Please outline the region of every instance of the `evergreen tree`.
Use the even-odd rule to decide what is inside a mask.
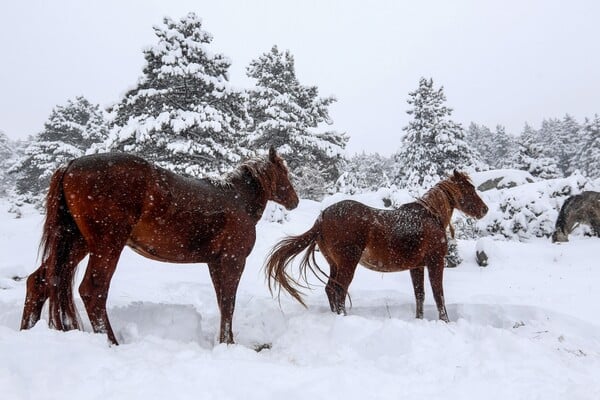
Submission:
[[[213,39],[211,34],[203,30],[201,20],[193,12],[177,21],[164,17],[164,26],[154,27],[158,43],[143,51],[146,63],[140,80],[111,111],[114,115],[114,125],[108,147],[112,149],[136,153],[176,172],[196,176],[217,172],[221,173],[230,170],[249,154],[245,144],[247,137],[246,130],[248,118],[245,106],[246,98],[245,93],[233,89],[229,84],[228,71],[231,62],[223,55],[213,52],[209,46]]]
[[[0,131],[0,196],[5,196],[11,184],[11,176],[7,172],[12,160],[15,155],[15,149],[13,144],[8,137],[3,131]]]
[[[488,127],[471,122],[465,134],[465,140],[478,154],[482,161],[483,161],[492,166],[494,162],[493,149],[493,135],[491,131]]]
[[[65,106],[58,105],[54,108],[44,126],[43,131],[36,135],[25,149],[23,154],[9,172],[16,174],[16,190],[23,201],[40,204],[48,187],[51,175],[58,167],[72,159],[82,156],[91,148],[105,140],[107,136],[107,125],[102,111],[98,105],[93,105],[83,97],[78,97],[73,100],[68,100]]]
[[[581,126],[571,115],[566,114],[561,121],[560,135],[558,136],[553,144],[554,148],[558,149],[558,165],[565,175],[572,173],[577,169],[581,169],[581,167],[577,161],[576,157],[578,149],[584,145],[581,141]]]
[[[348,160],[343,168],[344,171],[336,183],[336,188],[338,192],[353,194],[371,191],[376,191],[383,187],[388,187],[392,184],[390,179],[392,167],[392,162],[390,158],[384,157],[377,153],[369,154],[363,152],[359,154],[356,154]]]
[[[472,122],[467,131],[465,141],[477,152],[480,159],[492,168],[509,168],[511,157],[516,148],[516,143],[514,139],[506,133],[504,126],[498,124],[494,133],[487,127],[483,125],[478,125]]]
[[[563,175],[560,160],[562,158],[563,146],[561,143],[563,137],[561,133],[562,129],[562,125],[561,120],[554,118],[544,119],[538,132],[537,144],[539,151],[539,156],[553,160],[561,174],[559,175]]]
[[[345,134],[332,131],[324,131],[318,128],[323,123],[332,124],[329,114],[329,106],[335,101],[334,97],[319,98],[317,86],[303,86],[296,77],[294,59],[289,51],[280,52],[274,45],[271,50],[251,62],[247,69],[247,75],[256,80],[256,87],[250,90],[248,110],[254,122],[251,138],[251,146],[255,149],[261,149],[271,145],[284,155],[294,177],[296,186],[301,196],[312,198],[320,198],[327,188],[332,186],[341,173],[340,169],[343,158],[343,152],[348,139]]]
[[[454,169],[470,171],[485,168],[485,164],[481,162],[476,153],[464,140],[465,136],[463,128],[457,123],[450,119],[452,110],[445,105],[446,99],[442,86],[438,89],[434,88],[432,79],[421,78],[417,89],[409,94],[408,103],[413,107],[406,112],[413,118],[404,129],[405,133],[400,150],[394,155],[395,167],[395,182],[401,186],[406,186],[410,189],[427,188],[444,178]]]
[[[586,118],[582,128],[582,132],[583,146],[580,147],[576,157],[580,161],[581,170],[589,177],[593,179],[600,177],[600,116],[597,113],[592,120]]]
[[[544,179],[550,179],[562,176],[560,169],[555,158],[546,156],[547,151],[543,142],[542,137],[539,132],[532,128],[529,124],[525,124],[524,129],[517,141],[517,151],[513,163],[516,168],[528,171],[534,176]]]
[[[517,144],[515,139],[506,132],[505,127],[497,124],[495,132],[493,135],[492,144],[493,149],[492,152],[494,159],[487,163],[495,168],[509,168],[511,163],[510,161],[512,156],[517,149]]]
[[[0,129],[0,160],[6,160],[6,159],[11,157],[14,152],[14,149],[12,144],[10,140],[6,134],[2,131]]]

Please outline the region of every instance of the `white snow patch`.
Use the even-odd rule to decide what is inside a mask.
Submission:
[[[269,248],[284,235],[301,233],[311,226],[325,203],[302,200],[299,207],[277,223],[264,220],[258,223],[258,241],[248,260],[238,293],[234,323],[235,346],[216,345],[219,318],[214,291],[205,265],[173,265],[149,261],[126,249],[112,282],[108,303],[110,319],[122,345],[110,347],[104,335],[91,334],[87,320],[83,331],[59,332],[48,329],[44,319],[29,331],[18,331],[26,284],[11,277],[35,270],[42,216],[31,212],[18,219],[6,212],[8,206],[0,199],[0,278],[13,282],[0,290],[0,385],[4,399],[241,399],[420,399],[595,399],[600,398],[600,300],[597,238],[578,237],[558,246],[543,238],[526,242],[488,241],[484,244],[491,262],[488,268],[478,268],[474,259],[476,240],[458,240],[463,265],[445,272],[445,293],[451,324],[440,323],[428,284],[426,288],[425,320],[414,320],[414,301],[409,273],[380,274],[359,267],[350,288],[353,304],[345,318],[331,313],[321,283],[307,293],[308,310],[303,308],[287,296],[281,297],[281,309],[266,288],[262,266]],[[362,196],[361,200],[380,207],[381,193]],[[267,343],[272,347],[257,353],[252,348]],[[77,298],[78,310],[85,316],[81,301]],[[328,270],[320,254],[317,261]]]

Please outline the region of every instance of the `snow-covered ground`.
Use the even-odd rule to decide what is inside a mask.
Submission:
[[[49,330],[44,320],[28,331],[18,331],[24,296],[24,281],[12,277],[26,275],[37,267],[37,247],[43,219],[31,210],[18,220],[7,212],[8,205],[0,199],[0,399],[322,399],[600,399],[600,239],[579,236],[560,246],[538,238],[526,243],[486,240],[490,266],[481,269],[474,261],[475,241],[459,241],[459,250],[465,261],[458,268],[445,271],[445,290],[451,324],[439,322],[429,286],[426,290],[425,320],[414,320],[414,301],[408,273],[379,274],[360,267],[350,288],[353,305],[346,317],[331,314],[322,285],[307,294],[309,310],[283,295],[280,304],[268,294],[262,267],[266,252],[284,234],[297,234],[310,227],[323,204],[304,200],[284,224],[262,221],[258,225],[258,242],[249,258],[239,291],[234,319],[235,346],[217,345],[218,312],[206,265],[175,265],[152,262],[126,249],[113,280],[109,300],[109,316],[122,345],[110,347],[103,335],[91,334],[84,312],[85,332],[60,332]],[[254,348],[267,342],[272,347],[257,353]],[[368,196],[360,200],[378,204]]]

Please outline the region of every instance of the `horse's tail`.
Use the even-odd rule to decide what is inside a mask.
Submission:
[[[52,176],[46,199],[46,214],[40,246],[40,252],[45,270],[46,282],[49,288],[50,326],[60,330],[74,329],[79,325],[77,312],[73,300],[73,281],[76,267],[68,263],[75,241],[80,240],[82,236],[67,206],[62,183],[69,164],[58,169]]]
[[[282,288],[286,291],[299,302],[306,307],[306,305],[302,297],[301,288],[309,289],[309,285],[307,277],[307,270],[310,269],[315,276],[323,282],[317,271],[322,275],[327,276],[318,266],[315,259],[315,249],[317,245],[317,239],[321,232],[321,219],[319,218],[310,230],[300,235],[287,237],[283,239],[275,245],[269,254],[265,267],[269,290],[273,293],[273,289],[278,289],[278,298]],[[286,270],[293,259],[306,250],[300,265],[298,280],[295,280]]]

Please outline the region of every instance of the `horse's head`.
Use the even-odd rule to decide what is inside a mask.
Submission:
[[[458,190],[456,192],[455,198],[456,204],[456,208],[468,215],[475,218],[479,219],[486,215],[488,211],[488,207],[480,197],[470,179],[466,174],[455,170],[450,179],[456,186]]]
[[[275,149],[271,146],[269,150],[268,161],[270,165],[272,176],[270,184],[271,193],[270,200],[274,201],[282,205],[289,210],[296,208],[299,202],[299,199],[289,177],[289,172],[285,162],[277,153]]]

